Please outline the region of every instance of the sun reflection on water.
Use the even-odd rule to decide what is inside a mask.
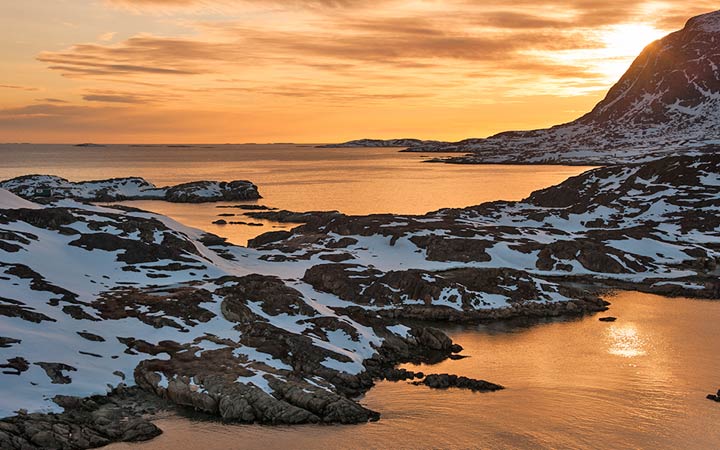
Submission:
[[[612,325],[608,330],[608,336],[610,344],[608,351],[609,354],[630,358],[647,355],[645,339],[640,334],[637,328],[634,324],[625,324],[623,325]]]

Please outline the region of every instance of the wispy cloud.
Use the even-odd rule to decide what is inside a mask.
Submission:
[[[574,111],[590,108],[631,61],[634,54],[607,48],[607,35],[628,24],[642,24],[659,33],[679,28],[688,17],[717,7],[716,1],[644,0],[448,0],[82,0],[94,8],[98,17],[111,16],[105,27],[84,27],[94,19],[80,15],[62,18],[79,25],[61,41],[49,41],[15,69],[21,71],[33,66],[32,79],[44,77],[48,85],[23,86],[26,78],[12,77],[0,89],[12,89],[13,102],[0,115],[5,130],[34,126],[57,130],[72,126],[101,127],[115,121],[133,123],[134,133],[154,125],[159,129],[173,128],[168,119],[202,122],[208,130],[222,125],[228,130],[236,130],[227,117],[239,118],[258,129],[297,133],[315,127],[320,134],[319,116],[330,122],[343,120],[341,127],[386,125],[386,118],[414,124],[425,131],[427,111],[445,111],[439,130],[456,130],[435,137],[457,138],[494,133],[509,127],[538,127],[573,118]],[[35,104],[25,91],[40,90],[53,92]],[[506,105],[524,103],[525,109],[508,108],[505,115],[493,113]],[[546,112],[560,102],[564,116]],[[140,110],[149,123],[135,123]],[[49,69],[39,75],[37,65]],[[276,120],[293,114],[292,120]]]
[[[0,89],[8,89],[24,91],[32,92],[35,91],[39,91],[40,89],[36,87],[26,86],[14,85],[0,84]]]

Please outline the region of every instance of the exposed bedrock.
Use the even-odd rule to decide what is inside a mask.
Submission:
[[[161,434],[161,430],[142,416],[146,414],[153,413],[167,406],[156,397],[135,388],[115,389],[108,396],[95,396],[83,399],[74,397],[58,396],[53,400],[65,409],[64,413],[56,414],[27,413],[22,412],[16,416],[0,419],[0,448],[7,450],[46,449],[78,449],[97,448],[116,442],[139,442],[149,440]]]

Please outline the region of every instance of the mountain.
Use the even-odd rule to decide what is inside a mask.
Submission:
[[[485,139],[470,139],[458,142],[414,146],[407,151],[466,152],[474,154],[447,161],[462,163],[529,163],[610,164],[654,159],[684,150],[720,143],[720,10],[689,19],[684,28],[648,45],[635,60],[629,69],[592,111],[572,122],[541,130],[505,132]]]

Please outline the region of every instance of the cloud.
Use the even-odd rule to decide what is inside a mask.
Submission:
[[[52,98],[39,98],[41,99],[36,99],[37,102],[44,103],[68,103],[68,101],[62,99]]]
[[[49,68],[70,76],[101,76],[122,74],[161,75],[191,75],[206,71],[210,67],[199,68],[197,62],[223,61],[234,49],[228,44],[204,42],[180,38],[171,38],[140,35],[129,39],[117,45],[79,44],[60,52],[43,52],[37,57],[38,61],[47,63]]]
[[[528,29],[532,19],[523,16],[524,29],[513,33],[490,31],[483,29],[472,32],[455,23],[414,16],[408,19],[394,18],[360,18],[323,29],[286,31],[250,28],[246,25],[228,22],[213,24],[214,30],[224,40],[139,35],[113,45],[79,44],[59,52],[42,52],[37,59],[68,77],[104,77],[122,75],[158,75],[181,76],[230,72],[263,66],[301,66],[321,71],[350,73],[361,63],[415,70],[443,66],[443,59],[478,63],[503,61],[510,62],[517,58],[527,59],[523,52],[530,50],[545,51],[596,47],[600,44],[582,33],[572,32],[558,33],[545,30]]]
[[[134,104],[147,103],[147,100],[134,96],[106,94],[107,95],[97,94],[91,94],[83,96],[83,100],[91,102],[118,103]]]
[[[19,90],[31,92],[32,91],[38,91],[41,89],[34,87],[15,85],[8,85],[0,84],[0,89],[6,89]]]
[[[108,32],[102,34],[98,36],[97,40],[103,42],[107,42],[112,41],[115,37],[117,33],[115,32]]]

